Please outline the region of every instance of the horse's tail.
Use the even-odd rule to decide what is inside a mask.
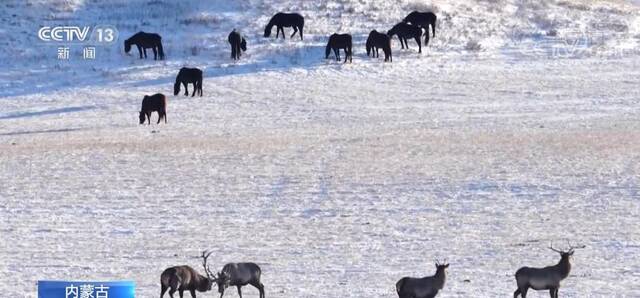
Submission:
[[[366,42],[366,48],[367,56],[369,56],[372,49],[372,44],[371,46],[372,41],[372,37],[370,36],[369,36]]]
[[[301,17],[299,27],[300,34],[301,40],[303,40],[303,36],[304,22],[304,17]]]
[[[202,84],[203,86],[203,78],[202,73],[201,73],[197,83],[198,86],[197,87],[200,97],[201,96],[203,95]]]
[[[432,37],[436,38],[435,37],[436,25],[437,21],[437,17],[434,13],[434,17],[433,20],[431,24],[432,30],[432,34],[433,32]]]
[[[332,38],[330,37],[326,47],[325,54],[325,59],[328,59],[331,49]]]
[[[348,41],[347,45],[348,51],[347,55],[348,53],[348,57],[350,61],[351,63],[352,61],[352,39],[350,35]]]
[[[164,60],[165,58],[164,52],[163,49],[161,36],[158,41],[157,47],[158,47],[159,56],[160,60]]]
[[[181,78],[182,72],[179,72],[176,78],[174,86],[174,95],[178,95],[178,94],[180,91]]]

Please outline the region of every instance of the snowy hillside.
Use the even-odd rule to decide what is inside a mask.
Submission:
[[[570,276],[561,284],[560,297],[640,297],[640,105],[638,39],[640,35],[640,5],[631,1],[462,1],[168,1],[27,0],[0,2],[0,282],[0,297],[36,297],[37,279],[135,280],[138,297],[158,297],[160,272],[169,266],[187,264],[201,271],[199,251],[213,249],[212,266],[220,269],[226,262],[252,261],[261,265],[267,297],[396,297],[394,283],[403,276],[426,276],[435,273],[434,258],[446,259],[451,263],[445,288],[438,297],[511,297],[516,287],[514,274],[518,267],[555,265],[560,256],[548,249],[549,243],[563,247],[567,240],[587,246],[576,251]],[[35,33],[41,25],[82,24],[111,24],[121,31],[118,43],[98,49],[96,61],[57,61],[55,46],[40,44]],[[366,57],[363,44],[370,29],[387,30],[411,10],[433,10],[440,16],[436,36],[421,55],[412,41],[407,51],[393,39],[394,63]],[[283,39],[263,38],[264,26],[276,11],[295,11],[305,15],[305,40]],[[161,33],[167,58],[162,62],[123,54],[123,40],[139,30]],[[172,96],[173,79],[181,66],[200,67],[205,73],[203,97]],[[351,32],[357,44],[352,65],[323,59],[327,35],[334,32]],[[168,124],[137,125],[141,97],[158,92],[168,95]],[[226,35],[235,27],[248,37],[249,49],[237,63],[230,60]],[[249,286],[243,289],[244,297],[258,297],[258,292]],[[547,291],[530,293],[529,297],[548,297]],[[231,287],[224,297],[239,297]],[[219,297],[215,291],[197,297]]]

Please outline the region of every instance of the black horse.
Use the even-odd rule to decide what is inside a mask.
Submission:
[[[230,42],[231,48],[231,58],[235,60],[239,60],[241,55],[241,51],[246,51],[247,47],[246,46],[246,41],[244,37],[238,32],[235,29],[229,34],[228,39],[229,44]]]
[[[407,38],[414,38],[418,44],[419,48],[419,53],[421,53],[421,41],[420,37],[422,36],[422,30],[419,26],[412,25],[405,23],[399,23],[395,26],[390,30],[389,30],[387,34],[390,38],[394,35],[398,35],[398,37],[401,43],[402,49],[404,49],[406,44],[407,50],[408,48]]]
[[[159,116],[157,124],[159,124],[164,117],[165,123],[167,123],[166,113],[166,109],[167,105],[166,98],[163,94],[159,93],[149,96],[145,95],[142,102],[141,110],[139,116],[140,124],[143,124],[147,119],[149,126],[151,121],[150,117],[152,112],[157,112]]]
[[[272,28],[275,24],[277,31],[276,38],[278,38],[280,32],[282,32],[283,39],[285,38],[284,31],[283,27],[291,27],[295,30],[291,36],[291,39],[298,31],[302,41],[303,39],[304,17],[297,13],[276,13],[271,19],[265,28],[264,37],[269,37],[271,33]]]
[[[188,91],[187,87],[189,83],[193,83],[194,87],[192,98],[198,92],[201,97],[203,95],[202,88],[203,77],[203,73],[200,69],[194,68],[188,68],[184,67],[180,69],[180,70],[176,78],[174,86],[174,95],[178,95],[180,91],[180,84],[183,84],[185,89],[185,95],[188,96]]]
[[[336,57],[336,61],[340,61],[340,57],[339,50],[344,48],[345,54],[345,64],[349,59],[349,62],[352,62],[352,36],[349,34],[337,34],[333,33],[330,37],[326,47],[325,55],[325,59],[328,59],[332,48]]]
[[[382,47],[385,57],[385,62],[387,61],[392,62],[392,58],[390,37],[388,35],[380,33],[375,30],[372,30],[369,35],[366,42],[366,46],[367,56],[369,56],[371,52],[373,57],[379,57],[378,49]]]
[[[423,12],[413,11],[403,19],[403,22],[407,22],[425,29],[427,37],[429,33],[429,25],[432,29],[432,37],[435,37],[436,27],[437,16],[432,12]],[[425,46],[429,43],[427,38],[425,41]]]
[[[125,49],[125,53],[129,53],[131,49],[131,45],[136,45],[138,49],[140,55],[140,59],[143,59],[143,53],[145,59],[147,58],[146,49],[148,48],[152,48],[154,55],[154,60],[158,60],[158,55],[160,60],[164,60],[164,54],[160,35],[153,33],[146,33],[141,31],[135,34],[128,39],[124,41]]]

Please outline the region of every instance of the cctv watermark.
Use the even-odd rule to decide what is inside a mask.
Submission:
[[[96,60],[98,48],[116,43],[119,37],[119,33],[116,27],[111,25],[82,26],[66,25],[60,25],[58,26],[42,26],[37,31],[37,37],[43,43],[48,44],[53,46],[57,46],[57,56],[58,60],[72,60],[73,47],[82,47],[81,56],[82,60]]]

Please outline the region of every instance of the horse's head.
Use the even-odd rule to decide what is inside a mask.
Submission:
[[[401,23],[394,25],[391,29],[387,31],[387,35],[390,37],[391,37],[399,32],[399,28],[402,23]]]
[[[129,53],[131,49],[131,44],[129,40],[125,40],[124,45],[125,49],[125,53]]]
[[[180,91],[180,81],[176,80],[176,83],[174,85],[174,96],[177,96]]]
[[[140,111],[139,116],[139,122],[140,120],[139,124],[144,124],[145,120],[146,120],[146,116],[144,112]]]
[[[241,46],[240,44],[242,51],[246,51],[247,49],[247,45],[245,37],[242,37],[241,42]]]
[[[264,37],[268,37],[270,36],[272,27],[271,24],[268,24],[265,29],[264,33]]]

